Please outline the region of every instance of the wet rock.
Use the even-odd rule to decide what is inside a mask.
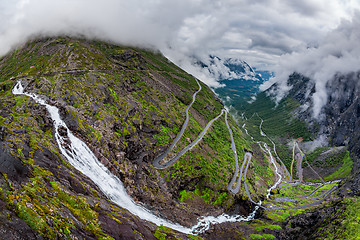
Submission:
[[[33,230],[22,220],[16,216],[13,212],[9,211],[6,207],[6,203],[1,200],[0,201],[0,239],[9,240],[16,240],[39,239],[43,239],[40,235]]]
[[[240,224],[234,223],[236,224],[228,223],[222,223],[224,224],[220,224],[211,226],[211,229],[200,235],[206,239],[212,240],[225,239],[237,239],[241,240],[242,239],[250,239],[245,237],[245,233],[246,229],[242,228]]]
[[[117,222],[113,219],[107,215],[103,213],[99,213],[99,222],[101,227],[104,232],[112,237],[117,240],[137,239],[141,239],[140,235],[136,234],[132,225],[128,224],[121,224]],[[146,239],[157,239],[151,235],[147,235]]]
[[[142,145],[139,141],[135,140],[133,141],[128,141],[128,147],[126,151],[126,158],[127,158],[132,161],[137,160],[139,156],[139,154],[142,150],[143,146]],[[130,134],[129,139],[131,138],[131,135]],[[126,139],[126,136],[125,137]]]
[[[123,51],[117,54],[112,54],[109,56],[112,61],[118,64],[127,68],[134,69],[134,68],[140,70],[145,70],[146,68],[145,60],[143,58],[140,54],[132,50],[123,50]]]
[[[278,231],[277,238],[282,240],[301,239],[315,239],[315,234],[317,233],[317,229],[324,223],[329,220],[333,213],[335,213],[338,207],[339,202],[335,201],[331,207],[326,207],[318,209],[308,212],[297,215],[289,218],[282,231]]]
[[[115,122],[113,128],[112,128],[115,132],[119,131],[119,132],[123,130],[123,126],[122,123],[119,122]]]
[[[65,138],[66,136],[67,138],[67,129],[64,127],[62,126],[58,128],[58,132],[60,136]]]
[[[119,162],[121,162],[125,159],[125,155],[126,153],[122,151],[117,153],[116,152],[116,157]]]
[[[42,168],[52,172],[56,178],[60,181],[65,182],[62,180],[67,180],[69,188],[73,191],[80,194],[89,195],[91,192],[82,185],[79,180],[72,176],[69,172],[63,169],[58,165],[62,162],[61,161],[58,156],[43,146],[41,149],[37,149],[34,153],[33,156],[35,164]]]
[[[144,126],[142,129],[142,131],[146,133],[156,135],[154,134],[159,134],[159,131],[155,129],[152,127],[148,126]]]
[[[81,129],[78,123],[78,122],[75,117],[71,114],[69,112],[66,108],[62,106],[58,106],[59,110],[60,117],[61,117],[64,122],[65,122],[67,126],[72,132],[77,133],[75,132],[81,133]]]
[[[85,195],[90,195],[91,193],[88,189],[84,188],[84,187],[80,182],[79,180],[78,180],[74,177],[68,174],[67,179],[69,182],[71,189],[72,190],[77,193],[79,193]]]
[[[0,126],[0,141],[4,141],[5,138],[8,134],[6,128],[2,126]]]
[[[35,151],[33,156],[35,164],[43,168],[52,170],[53,169],[57,168],[58,165],[60,161],[59,157],[55,154],[46,148],[44,147],[40,149],[38,149]]]
[[[29,177],[29,171],[27,167],[19,158],[14,156],[10,154],[10,150],[6,145],[6,143],[2,142],[0,142],[0,172],[4,174],[7,174],[8,178],[13,181],[21,182],[25,180]]]
[[[35,103],[33,103],[29,105],[29,108],[32,114],[38,123],[41,130],[45,132],[53,127],[53,122],[46,108],[46,107],[43,106]]]

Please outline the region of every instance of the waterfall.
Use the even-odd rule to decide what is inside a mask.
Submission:
[[[254,219],[255,214],[259,207],[256,205],[255,210],[246,217],[239,215],[232,216],[225,214],[216,217],[212,216],[205,217],[201,217],[196,225],[191,228],[188,228],[159,217],[155,215],[148,209],[135,203],[127,193],[120,179],[109,171],[95,156],[85,143],[75,136],[74,136],[60,116],[58,108],[52,106],[35,94],[25,92],[20,80],[15,86],[12,92],[16,95],[26,95],[34,100],[38,103],[46,107],[53,121],[55,132],[55,139],[61,152],[72,166],[81,172],[92,180],[109,199],[121,207],[127,209],[128,211],[144,220],[151,222],[159,226],[162,225],[186,234],[199,234],[209,229],[211,224],[217,224],[225,222],[248,221]]]

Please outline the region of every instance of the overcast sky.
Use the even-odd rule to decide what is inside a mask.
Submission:
[[[243,59],[256,67],[271,68],[280,55],[292,52],[307,46],[315,45],[331,30],[338,26],[342,18],[351,19],[355,9],[360,9],[360,1],[355,0],[185,0],[66,0],[0,0],[0,54],[4,54],[12,45],[32,34],[65,32],[82,33],[111,39],[120,42],[152,45],[165,52],[171,47],[175,52],[187,55],[206,55],[210,53],[223,57],[234,57]]]
[[[315,75],[315,67],[309,70],[307,66],[322,66],[325,72],[330,69],[323,64],[318,65],[314,64],[315,58],[327,59],[336,49],[340,50],[340,55],[345,56],[359,53],[354,50],[360,41],[359,30],[359,18],[357,12],[360,8],[360,0],[100,0],[0,0],[0,55],[7,53],[11,48],[24,41],[30,36],[66,34],[81,34],[121,43],[152,47],[160,50],[173,61],[211,86],[218,86],[216,79],[192,64],[191,57],[197,57],[205,62],[210,54],[225,58],[239,58],[246,61],[253,67],[274,71],[278,77],[272,81],[284,82],[289,72],[297,70],[319,80],[325,76]],[[347,62],[332,61],[330,74],[337,70],[339,64],[344,67]],[[343,58],[338,59],[352,60],[352,66],[359,65],[358,58]],[[302,67],[294,66],[301,63]],[[286,90],[284,83],[282,88]]]
[[[317,118],[320,116],[322,108],[327,102],[328,96],[328,91],[325,87],[333,77],[338,73],[343,74],[360,71],[360,11],[353,16],[352,20],[343,20],[337,28],[327,33],[325,37],[319,40],[316,47],[302,49],[298,51],[281,55],[278,62],[273,68],[276,73],[276,77],[265,83],[261,88],[265,90],[274,83],[278,83],[277,100],[281,99],[288,91],[292,87],[287,85],[288,76],[294,72],[302,73],[315,83],[315,92],[313,95],[313,116]]]

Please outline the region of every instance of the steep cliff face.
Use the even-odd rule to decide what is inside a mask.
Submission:
[[[317,132],[317,135],[328,135],[329,143],[336,146],[347,146],[353,159],[354,164],[352,177],[348,181],[350,188],[354,194],[359,195],[360,189],[358,184],[360,181],[359,175],[360,167],[359,157],[360,159],[360,149],[359,145],[360,135],[360,104],[359,100],[360,96],[360,71],[347,74],[338,74],[329,81],[326,86],[327,100],[321,112],[322,117],[316,119],[312,118],[313,94],[315,91],[315,87],[314,83],[298,74],[295,74],[288,80],[291,85],[295,84],[293,88],[289,93],[288,97],[293,97],[299,101],[302,106],[307,106],[306,109],[299,107],[296,111],[299,117],[310,123],[311,129]]]
[[[234,59],[230,58],[226,59],[221,59],[218,57],[210,56],[207,64],[200,62],[196,64],[200,66],[214,78],[223,86],[221,87],[213,89],[219,97],[228,105],[242,105],[248,101],[255,95],[259,92],[259,86],[265,81],[269,79],[270,73],[266,71],[256,71],[246,62],[239,59]]]
[[[355,238],[359,236],[358,225],[357,221],[360,189],[359,187],[360,179],[360,159],[359,138],[360,116],[359,112],[360,106],[359,100],[360,94],[360,72],[354,72],[347,74],[338,74],[328,81],[325,87],[326,95],[326,103],[321,110],[318,118],[314,118],[313,113],[314,101],[313,97],[316,90],[315,82],[301,74],[295,73],[289,76],[288,83],[291,88],[287,95],[286,99],[292,99],[298,103],[297,107],[290,109],[291,113],[295,119],[300,119],[306,123],[308,129],[314,134],[314,138],[321,136],[326,136],[329,146],[341,146],[333,149],[343,149],[347,148],[350,152],[350,156],[353,163],[351,174],[344,179],[337,193],[338,198],[328,206],[295,216],[287,220],[284,229],[278,236],[282,239],[295,239],[293,238],[306,239],[310,238],[317,239],[340,239]],[[323,158],[321,165],[325,165],[331,161],[331,157],[327,156],[324,151],[317,159]],[[276,92],[276,85],[274,85],[270,91]],[[313,153],[310,157],[317,154]],[[314,168],[320,170],[322,168]]]
[[[358,145],[359,135],[360,107],[359,103],[360,91],[360,73],[338,74],[328,81],[325,87],[326,91],[325,103],[320,112],[319,117],[315,118],[313,112],[314,104],[313,99],[316,88],[314,81],[298,73],[294,73],[288,77],[288,84],[291,88],[284,99],[277,105],[271,99],[271,94],[277,92],[277,85],[275,84],[265,92],[258,95],[257,100],[252,104],[246,106],[245,111],[249,114],[258,111],[264,113],[264,119],[267,120],[279,113],[287,102],[294,102],[288,107],[284,113],[291,113],[287,122],[290,126],[295,119],[299,119],[305,122],[307,127],[313,134],[313,138],[323,135],[327,136],[330,144],[337,146],[348,146],[351,151],[355,156],[359,157],[359,149]],[[265,108],[269,109],[269,113],[265,113]],[[266,105],[264,102],[273,102]],[[292,137],[300,137],[296,135]]]
[[[331,142],[336,145],[348,145],[352,152],[358,157],[360,157],[359,141],[360,137],[360,133],[359,129],[360,125],[360,72],[352,73],[345,75],[337,75],[327,86],[329,98],[324,110],[326,116],[329,116],[326,121],[326,125],[329,126],[330,132]]]
[[[293,88],[289,91],[288,96],[298,101],[301,105],[296,111],[299,117],[310,123],[317,123],[319,129],[317,129],[318,134],[327,134],[330,138],[330,142],[335,145],[349,145],[350,149],[353,149],[354,154],[358,154],[359,152],[355,143],[359,138],[359,132],[357,131],[359,124],[359,111],[360,81],[359,83],[360,73],[353,72],[348,74],[338,74],[328,81],[326,87],[326,103],[322,109],[319,118],[313,118],[313,97],[315,90],[315,85],[313,81],[305,77],[295,73],[289,77],[288,84]]]
[[[153,159],[166,150],[181,128],[186,106],[192,101],[192,94],[199,89],[196,80],[171,63],[160,54],[145,50],[114,45],[101,42],[61,37],[38,39],[27,43],[0,60],[0,189],[0,217],[10,219],[0,226],[6,236],[16,235],[22,238],[29,236],[56,238],[152,239],[156,237],[177,235],[182,238],[187,237],[165,228],[159,228],[134,216],[125,210],[111,203],[92,181],[72,167],[60,152],[54,137],[53,123],[46,109],[28,97],[20,95],[14,96],[11,92],[17,81],[21,81],[27,92],[35,93],[50,104],[58,107],[62,118],[73,133],[87,144],[102,163],[115,175],[119,177],[134,200],[142,203],[156,214],[186,226],[194,225],[197,217],[204,215],[217,215],[225,211],[248,214],[252,206],[242,194],[230,194],[226,189],[234,172],[235,164],[231,149],[230,137],[223,116],[213,124],[206,136],[174,165],[164,170],[155,169],[152,164]],[[221,112],[223,105],[206,85],[200,83],[202,88],[190,110],[189,126],[170,156],[182,149],[195,139],[208,122]],[[243,156],[245,149],[257,149],[248,142],[234,120],[230,119],[230,125],[233,130],[238,155]],[[265,194],[267,183],[251,190],[255,197]],[[253,155],[258,162],[268,162],[261,153]],[[249,181],[255,181],[256,169],[249,169]],[[273,181],[274,175],[263,177],[265,183]]]

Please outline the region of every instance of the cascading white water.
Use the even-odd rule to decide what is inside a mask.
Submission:
[[[264,144],[264,149],[268,154],[270,158],[270,160],[273,165],[275,169],[275,173],[277,174],[278,178],[278,179],[275,184],[268,189],[267,188],[267,193],[266,197],[267,199],[270,197],[271,193],[271,191],[277,187],[281,182],[282,180],[282,176],[279,172],[278,168],[276,164],[276,162],[271,152],[270,146],[269,148],[265,142]],[[262,119],[259,117],[261,120],[261,122],[259,126],[259,129],[261,136],[267,137],[267,136],[262,130],[263,119]],[[275,144],[269,139],[274,145],[274,150],[275,148]]]
[[[271,162],[274,166],[275,170],[276,175],[277,173],[278,178],[277,182],[272,186],[268,189],[267,188],[267,193],[266,198],[269,198],[271,194],[271,191],[277,187],[281,182],[282,181],[282,177],[278,170],[278,168],[272,154],[270,148],[266,145],[268,144],[264,143],[264,147],[268,153],[270,157]]]
[[[188,228],[171,222],[155,215],[147,209],[135,203],[127,193],[120,179],[114,175],[102,164],[98,160],[89,148],[80,139],[73,135],[66,125],[64,121],[61,120],[58,109],[54,106],[49,105],[45,101],[35,94],[25,92],[20,80],[15,86],[12,92],[16,95],[25,95],[30,97],[40,104],[45,106],[54,122],[55,134],[55,138],[62,154],[67,158],[68,162],[78,170],[91,179],[111,201],[128,210],[133,214],[143,219],[153,223],[159,226],[162,225],[187,234],[199,234],[209,229],[211,224],[217,224],[226,222],[249,221],[253,219],[259,207],[257,205],[254,210],[250,215],[246,217],[239,215],[232,216],[225,214],[216,217],[210,216],[200,218],[197,224],[191,228]]]
[[[250,213],[248,217],[246,217],[239,215],[229,216],[231,215],[223,214],[217,217],[211,216],[201,218],[199,222],[193,227],[193,233],[197,233],[195,234],[201,233],[207,231],[210,227],[211,224],[218,224],[226,222],[231,222],[248,221],[253,220],[257,211],[259,208],[259,206],[255,206],[254,211]]]
[[[13,94],[20,94],[28,96],[34,99],[38,103],[45,106],[50,114],[54,122],[55,132],[55,137],[62,154],[66,157],[70,164],[92,180],[110,200],[134,214],[145,220],[174,229],[181,232],[188,234],[192,233],[192,230],[177,224],[172,223],[155,215],[145,208],[136,204],[127,193],[120,179],[114,175],[102,164],[98,160],[89,148],[78,138],[74,136],[61,119],[57,108],[48,104],[36,95],[24,92],[24,88],[19,81],[13,90]],[[60,135],[59,129],[66,129],[67,134],[64,136]]]

